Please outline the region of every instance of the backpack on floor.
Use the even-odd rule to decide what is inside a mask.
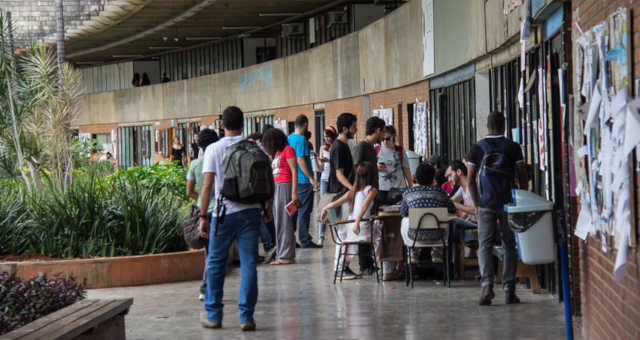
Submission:
[[[247,140],[243,140],[227,147],[223,164],[225,170],[222,194],[228,200],[240,203],[248,204],[259,203],[263,204],[272,198],[274,193],[274,184],[270,159],[260,147],[254,142]]]
[[[504,205],[511,202],[511,190],[515,175],[515,170],[513,161],[506,156],[505,144],[493,145],[490,144],[484,139],[477,143],[482,149],[485,152],[478,170],[477,183],[479,199],[479,206],[484,207],[498,209],[502,209]]]

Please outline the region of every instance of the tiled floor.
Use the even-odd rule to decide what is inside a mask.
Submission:
[[[564,323],[561,304],[551,295],[534,295],[523,289],[519,291],[523,304],[505,306],[499,290],[493,306],[480,308],[477,304],[479,284],[475,282],[453,282],[451,289],[433,281],[416,281],[415,289],[408,289],[403,282],[378,283],[371,277],[332,285],[330,250],[326,248],[322,250],[303,250],[298,252],[298,264],[291,266],[273,266],[263,265],[259,267],[259,301],[254,315],[259,329],[253,333],[241,333],[238,327],[236,299],[238,292],[239,270],[233,270],[227,278],[225,285],[225,317],[223,330],[202,329],[198,321],[203,315],[202,304],[197,300],[199,281],[149,286],[90,290],[88,298],[107,298],[134,297],[134,304],[126,320],[127,335],[129,340],[148,339],[269,339],[468,339],[562,339],[564,335]]]

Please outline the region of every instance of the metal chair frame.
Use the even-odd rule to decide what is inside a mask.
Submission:
[[[358,245],[365,244],[365,242],[345,242],[340,238],[338,230],[338,225],[351,224],[356,220],[342,220],[340,221],[336,221],[328,224],[331,229],[331,234],[332,240],[337,247],[340,247],[340,249],[337,261],[338,265],[334,270],[334,278],[333,283],[336,283],[338,276],[338,269],[341,265],[340,276],[340,282],[342,282],[345,266],[343,263],[347,256],[354,256],[359,254],[357,253],[348,253],[348,249],[350,245]],[[375,254],[373,231],[373,225],[371,225],[371,232],[372,234],[368,243],[369,244],[371,256],[373,260],[377,282],[380,282],[379,269]],[[370,216],[361,220],[373,224],[373,220],[378,219],[374,216]]]
[[[447,287],[451,287],[450,271],[451,273],[450,264],[450,248],[444,232],[443,230],[441,233],[441,239],[443,250],[445,254],[445,258],[443,262],[444,283]],[[408,274],[406,277],[406,286],[411,285],[412,289],[414,285],[413,264],[411,262],[411,253],[414,248],[432,248],[435,246],[430,246],[426,242],[418,242],[422,244],[427,244],[427,246],[420,246],[416,247],[416,239],[414,239],[411,246],[405,245],[407,249],[406,258],[407,256],[406,269]],[[441,224],[447,224],[447,229],[449,229],[449,222],[441,222],[437,216],[432,212],[424,212],[421,216],[416,227],[416,236],[422,227],[422,222],[425,217],[430,217],[435,220],[437,227],[433,229],[441,230]]]

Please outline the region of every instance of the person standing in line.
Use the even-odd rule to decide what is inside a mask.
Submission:
[[[193,139],[193,141],[190,146],[191,148],[191,156],[190,154],[191,162],[199,157],[200,149],[198,142],[199,137],[198,134],[194,134]]]
[[[295,150],[287,144],[287,138],[281,130],[273,128],[264,132],[263,141],[263,145],[268,154],[273,158],[272,166],[275,184],[275,190],[273,206],[273,218],[275,222],[276,230],[276,259],[270,264],[278,265],[295,264],[295,218],[287,213],[286,205],[292,202],[299,207],[300,203],[297,194],[297,189],[298,183],[297,160]]]
[[[316,158],[317,164],[317,168],[322,170],[320,177],[320,198],[326,194],[327,194],[330,171],[330,153],[331,147],[337,136],[337,132],[333,126],[328,126],[324,132],[324,144],[320,148],[320,155]],[[318,226],[318,236],[321,243],[324,243],[325,237],[325,224],[319,221]]]
[[[495,295],[493,291],[493,285],[495,270],[492,251],[494,245],[501,239],[504,249],[503,287],[505,294],[505,303],[510,304],[521,302],[515,293],[515,277],[518,258],[516,248],[514,232],[510,229],[503,206],[511,201],[511,192],[517,172],[519,183],[519,188],[527,190],[528,182],[522,151],[518,144],[504,137],[505,125],[505,118],[501,112],[491,112],[488,117],[487,124],[489,134],[472,146],[467,160],[468,188],[475,208],[477,208],[479,247],[478,257],[482,283],[481,297],[478,304],[483,306],[490,305]]]
[[[413,181],[409,166],[408,158],[405,154],[401,146],[395,144],[396,132],[394,127],[389,125],[383,129],[383,141],[381,145],[376,148],[378,158],[377,162],[378,168],[380,194],[379,201],[382,205],[398,204],[402,199],[402,193],[406,187],[413,187]],[[400,264],[396,262],[382,262],[383,276],[383,281],[391,281],[400,279],[403,275],[395,268]]]
[[[383,130],[385,126],[385,122],[380,118],[375,116],[368,119],[365,125],[366,131],[366,136],[364,140],[360,142],[354,147],[353,156],[353,163],[357,174],[357,168],[361,163],[368,162],[373,164],[377,164],[377,154],[374,145],[381,142],[383,135]],[[361,273],[369,275],[373,274],[375,271],[374,264],[371,258],[369,245],[363,244],[358,247],[360,269]],[[376,173],[376,177],[378,177],[377,172]]]
[[[174,137],[174,141],[172,146],[172,150],[170,158],[171,163],[172,162],[176,162],[177,161],[178,166],[183,166],[183,160],[184,154],[185,152],[184,147],[180,142],[178,136]]]
[[[297,214],[298,234],[300,242],[302,248],[321,248],[322,246],[312,242],[309,232],[309,228],[311,213],[313,209],[314,189],[318,188],[319,184],[315,179],[312,172],[311,155],[308,141],[305,135],[308,129],[308,118],[304,115],[299,115],[295,121],[295,133],[289,135],[288,140],[289,145],[295,150],[297,159],[298,169],[298,185],[297,192],[301,205],[298,210]]]
[[[201,199],[199,192],[201,191],[203,178],[202,171],[202,164],[203,158],[197,158],[191,162],[189,169],[188,169],[186,178],[187,182],[187,187],[186,192],[188,197],[196,200],[196,206],[199,210],[201,207]],[[197,147],[204,149],[209,145],[215,143],[218,139],[217,133],[213,130],[209,129],[204,129],[193,137],[202,142]],[[199,300],[202,301],[206,290],[206,256],[205,259],[205,269],[203,272],[203,281],[200,288]],[[211,199],[207,213],[210,214],[213,212],[215,205],[215,199]],[[204,248],[206,254],[208,251],[208,238]]]
[[[226,274],[226,263],[230,246],[236,240],[240,259],[241,275],[240,289],[238,299],[239,319],[241,330],[246,331],[255,331],[256,325],[253,316],[258,297],[257,271],[256,266],[258,251],[259,228],[261,223],[260,204],[245,204],[228,200],[224,198],[219,199],[224,215],[210,219],[206,209],[213,195],[215,183],[215,197],[221,197],[225,174],[224,161],[227,148],[245,139],[242,135],[244,119],[243,111],[233,105],[224,110],[222,116],[222,126],[226,136],[205,149],[203,164],[203,183],[201,192],[200,230],[203,237],[212,236],[209,243],[209,252],[207,258],[207,286],[204,304],[207,316],[200,322],[204,328],[221,328],[223,317],[223,287]]]

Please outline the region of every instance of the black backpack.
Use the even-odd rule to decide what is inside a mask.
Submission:
[[[479,200],[478,205],[483,207],[502,210],[504,205],[511,202],[511,191],[515,176],[514,162],[506,154],[507,143],[496,143],[494,146],[485,139],[478,141],[477,145],[485,152],[479,168],[477,184]]]
[[[275,190],[270,159],[260,147],[254,142],[247,140],[243,140],[227,147],[223,164],[225,170],[224,179],[222,190],[222,196],[231,201],[247,204],[259,203],[263,204],[272,198]]]

